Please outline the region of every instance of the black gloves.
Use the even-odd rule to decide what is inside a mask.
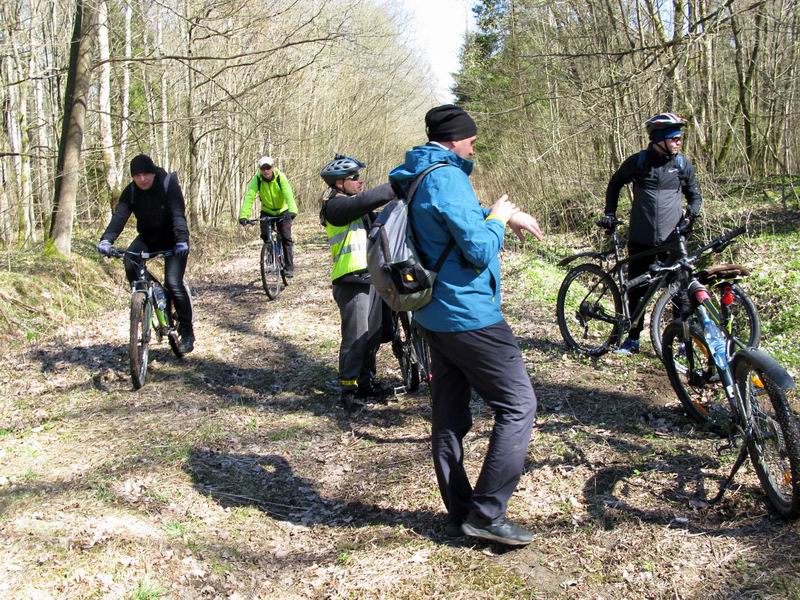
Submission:
[[[185,242],[180,242],[175,245],[173,252],[176,256],[181,257],[187,256],[189,252],[189,244]]]
[[[616,215],[612,213],[608,213],[603,216],[603,218],[597,222],[602,227],[606,229],[611,229],[616,221]]]
[[[245,218],[239,218],[238,220],[239,224],[243,226],[246,225],[248,220]]]
[[[112,244],[113,243],[109,241],[104,239],[99,242],[97,249],[100,254],[107,257],[111,257],[113,248]]]
[[[682,236],[687,236],[691,233],[696,216],[694,213],[689,210],[687,210],[680,220],[677,225],[678,229]]]

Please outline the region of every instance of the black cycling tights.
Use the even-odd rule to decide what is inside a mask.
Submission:
[[[165,260],[164,284],[172,297],[181,329],[185,329],[192,324],[192,310],[190,298],[183,281],[188,257],[169,256]],[[157,246],[150,247],[138,237],[128,246],[128,251],[138,253],[171,249],[171,246]],[[138,265],[127,258],[124,262],[127,279],[132,283],[138,276]]]

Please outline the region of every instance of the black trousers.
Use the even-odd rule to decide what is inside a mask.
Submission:
[[[645,273],[651,265],[658,261],[665,263],[670,260],[670,253],[667,251],[656,254],[652,254],[642,257],[629,260],[627,276],[629,280]],[[646,291],[647,286],[640,286],[628,292],[628,305],[630,314],[632,317]],[[628,241],[628,252],[629,256],[648,251],[653,249],[657,246],[654,246],[633,241]],[[644,320],[642,317],[638,322],[631,327],[628,335],[631,339],[638,340],[643,327]]]
[[[287,219],[277,224],[278,235],[281,241],[284,260],[285,269],[290,272],[294,272],[293,251],[294,244],[291,231],[292,223],[292,219]],[[268,239],[270,223],[266,221],[260,221],[261,236],[262,240]],[[272,216],[264,212],[260,212],[261,217]]]
[[[440,492],[451,522],[462,523],[471,509],[484,518],[493,520],[505,515],[509,499],[516,487],[522,473],[535,417],[537,402],[518,344],[508,324],[502,321],[497,324],[474,331],[446,333],[423,330],[431,350],[432,388],[432,454]],[[487,453],[473,490],[463,465],[463,439],[472,427],[470,400],[473,387],[494,413],[494,424]]]
[[[164,285],[172,297],[179,323],[180,333],[184,334],[192,331],[192,308],[190,298],[183,281],[187,264],[188,256],[171,256],[164,259],[165,263],[164,276]],[[132,252],[152,252],[171,249],[173,245],[155,245],[149,246],[138,236],[133,241],[127,249]],[[138,276],[139,270],[138,263],[126,257],[124,264],[127,278],[132,283]]]

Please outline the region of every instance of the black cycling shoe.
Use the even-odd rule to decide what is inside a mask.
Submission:
[[[177,348],[179,353],[183,355],[187,354],[193,351],[194,347],[195,337],[192,331],[184,334],[179,335],[179,339],[177,343]]]
[[[528,544],[532,541],[533,537],[531,533],[520,526],[510,521],[504,516],[491,521],[478,516],[475,512],[471,512],[462,526],[462,530],[464,534],[469,536],[513,546],[523,546]]]
[[[286,270],[284,273],[287,279],[290,279],[294,277],[294,272],[292,271]]]

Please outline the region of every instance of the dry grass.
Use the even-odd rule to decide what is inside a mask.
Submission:
[[[326,249],[320,228],[309,219],[298,224],[297,278],[276,302],[268,302],[257,279],[258,243],[250,238],[233,251],[208,251],[191,272],[198,316],[196,352],[182,362],[173,358],[165,344],[156,348],[147,386],[134,393],[127,376],[125,310],[115,309],[97,321],[100,327],[75,324],[20,354],[4,355],[0,367],[0,566],[0,597],[51,598],[776,598],[800,598],[798,527],[770,517],[751,469],[737,478],[740,485],[717,506],[709,507],[698,499],[714,491],[734,457],[716,453],[720,441],[695,430],[677,410],[665,376],[651,357],[607,357],[595,362],[564,355],[550,304],[537,304],[530,291],[531,275],[521,254],[506,257],[505,310],[522,344],[541,404],[526,471],[510,506],[511,515],[537,532],[532,545],[516,551],[443,537],[442,509],[429,456],[429,404],[425,394],[404,396],[387,405],[374,405],[350,421],[335,407],[338,315],[328,287]],[[477,474],[491,427],[491,419],[476,400],[474,428],[467,440],[468,467]],[[399,376],[389,349],[381,349],[381,375],[391,381]]]

